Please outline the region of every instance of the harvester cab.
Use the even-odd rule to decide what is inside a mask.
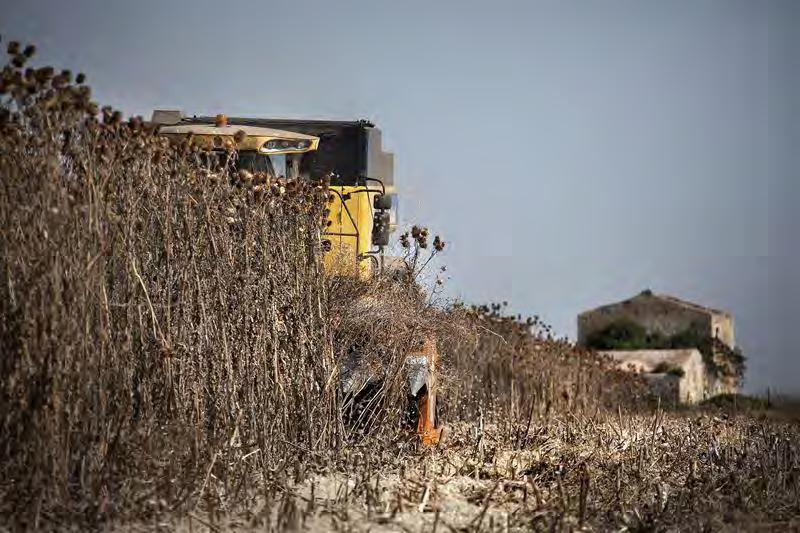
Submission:
[[[206,150],[204,154],[210,166],[219,165],[223,157],[227,162],[228,156],[232,157],[231,162],[237,170],[249,172],[264,172],[274,177],[281,176],[291,179],[301,178],[300,163],[303,154],[316,150],[319,144],[319,138],[309,135],[270,128],[241,125],[232,126],[224,115],[217,115],[210,124],[191,123],[182,118],[180,112],[156,111],[153,115],[152,123],[159,125],[159,133],[168,138],[179,140],[191,136],[194,144]]]
[[[289,179],[330,180],[330,195],[328,225],[323,236],[324,266],[327,275],[367,278],[381,271],[386,260],[384,252],[396,223],[396,208],[393,172],[393,154],[382,151],[381,132],[367,121],[287,120],[215,116],[185,116],[178,111],[155,110],[151,122],[159,127],[159,134],[178,139],[192,136],[194,142],[207,150],[208,157],[227,157],[233,152],[233,164],[241,171],[264,172]],[[407,356],[409,396],[418,415],[417,429],[425,444],[439,443],[441,432],[436,421],[436,369],[438,353],[434,339],[420,339],[420,350]],[[374,385],[374,379],[356,365],[344,364],[340,371],[343,391],[347,396],[356,397],[367,385]]]

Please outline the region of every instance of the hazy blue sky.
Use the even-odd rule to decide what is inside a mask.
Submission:
[[[508,299],[516,312],[541,314],[559,333],[574,336],[577,312],[626,297],[648,287],[733,312],[738,339],[750,359],[749,389],[800,390],[800,357],[796,335],[800,304],[797,202],[800,197],[800,1],[678,1],[428,2],[330,1],[274,2],[140,1],[2,2],[2,36],[36,41],[41,61],[86,72],[98,100],[147,117],[154,107],[180,108],[191,114],[225,112],[232,115],[372,119],[383,129],[385,146],[396,153],[396,177],[401,193],[401,214],[406,222],[424,222],[452,243],[447,255],[451,292],[473,302]]]

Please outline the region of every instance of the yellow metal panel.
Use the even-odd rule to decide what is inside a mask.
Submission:
[[[374,193],[369,193],[365,186],[331,186],[330,191],[332,199],[329,203],[329,218],[330,224],[327,229],[325,238],[331,242],[331,249],[324,258],[324,265],[327,274],[366,277],[372,275],[373,261],[365,254],[372,249],[373,203]]]

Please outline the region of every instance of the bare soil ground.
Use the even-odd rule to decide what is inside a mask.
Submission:
[[[403,458],[390,467],[355,466],[352,471],[314,475],[290,487],[279,501],[257,503],[252,513],[214,517],[197,513],[177,523],[161,524],[164,528],[191,531],[289,529],[328,531],[671,531],[800,531],[800,424],[792,417],[696,412],[645,415],[598,414],[594,416],[567,416],[531,424],[526,436],[510,425],[489,423],[481,434],[478,428],[464,424],[451,427],[448,442],[439,449]]]

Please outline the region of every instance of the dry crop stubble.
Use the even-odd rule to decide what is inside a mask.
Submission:
[[[797,419],[739,413],[665,412],[652,406],[639,379],[612,369],[611,362],[556,338],[540,320],[503,315],[504,306],[435,306],[415,281],[445,243],[418,226],[402,237],[409,275],[380,276],[370,281],[325,278],[320,259],[328,191],[325,183],[295,182],[204,166],[191,140],[171,147],[142,121],[94,104],[84,75],[29,65],[35,49],[10,42],[0,87],[0,517],[12,528],[120,527],[240,527],[438,530],[694,529],[798,529],[800,474]],[[405,356],[428,336],[440,340],[442,416],[450,431],[445,447],[423,450],[406,424]],[[339,367],[354,352],[381,377],[383,384],[354,424],[339,386]]]

